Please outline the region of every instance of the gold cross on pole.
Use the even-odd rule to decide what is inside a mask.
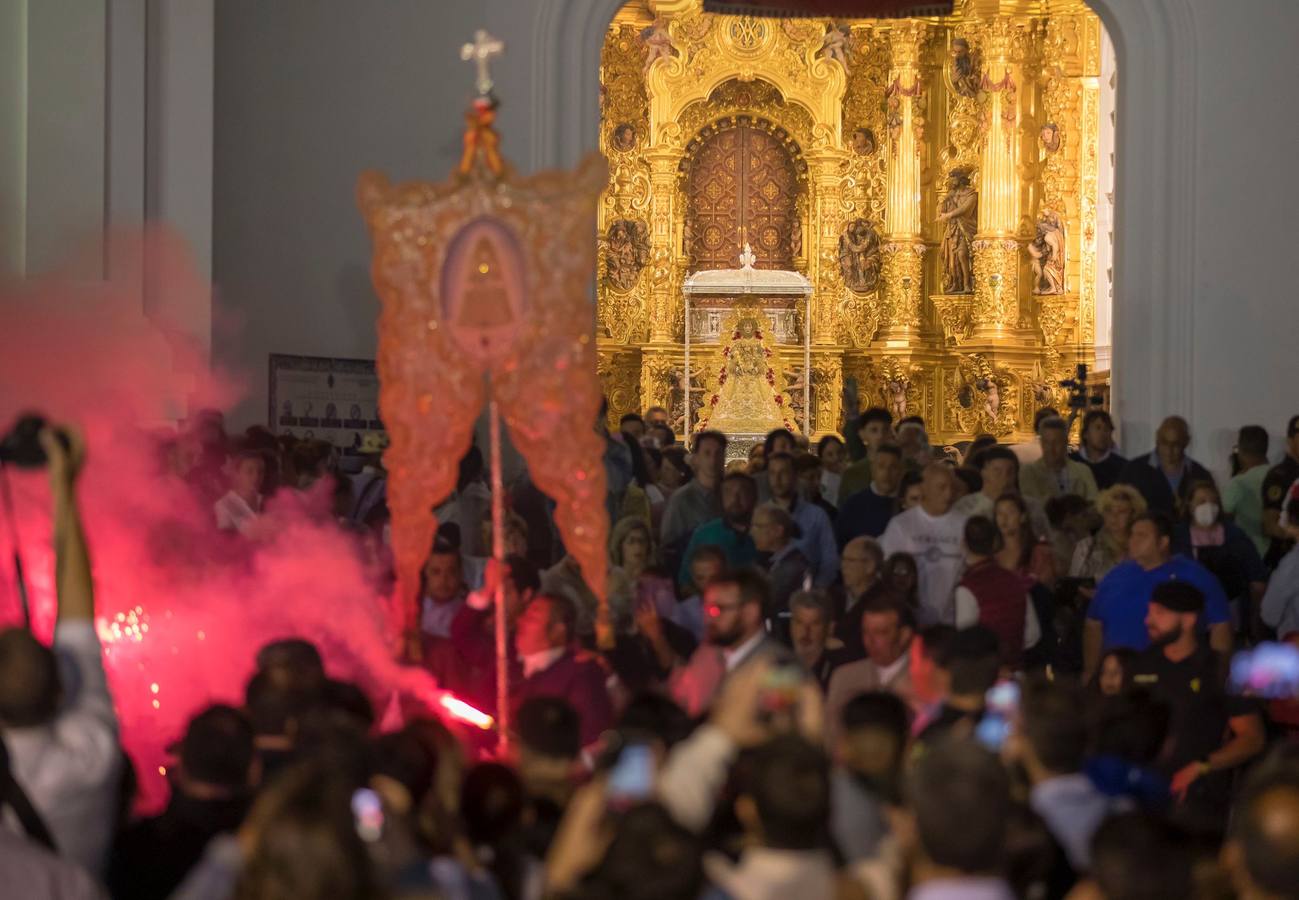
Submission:
[[[475,33],[473,42],[464,44],[461,49],[460,56],[463,61],[474,61],[477,67],[476,88],[480,96],[485,96],[490,93],[494,85],[489,72],[489,63],[491,58],[504,52],[504,42],[491,36],[485,29],[479,29]]]

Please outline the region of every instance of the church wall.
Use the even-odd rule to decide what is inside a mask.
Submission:
[[[481,25],[505,38],[510,49],[498,67],[505,150],[517,163],[568,164],[598,144],[598,49],[619,0],[539,0],[525,12],[513,1],[369,4],[223,1],[218,4],[215,271],[223,302],[247,320],[244,339],[215,336],[217,359],[252,367],[254,396],[231,420],[243,425],[264,417],[265,357],[269,351],[358,356],[372,353],[375,306],[366,275],[368,248],[350,195],[357,171],[370,165],[403,177],[449,170],[455,155],[459,111],[470,89],[455,49]],[[1193,451],[1212,464],[1224,460],[1233,430],[1245,421],[1265,424],[1277,439],[1294,407],[1299,361],[1293,346],[1299,323],[1288,260],[1294,255],[1290,209],[1299,199],[1290,171],[1299,125],[1280,101],[1292,79],[1289,43],[1299,28],[1299,5],[1283,0],[1257,0],[1245,6],[1212,0],[1098,0],[1094,3],[1115,38],[1120,65],[1114,306],[1115,403],[1127,449],[1147,449],[1158,417],[1175,409],[1200,426]],[[1169,28],[1172,20],[1192,22],[1189,33]],[[1180,175],[1187,153],[1193,158],[1187,178]]]
[[[216,6],[216,96],[212,253],[221,306],[245,324],[239,339],[218,322],[214,336],[216,360],[246,369],[253,395],[231,418],[239,426],[264,419],[266,354],[274,352],[370,356],[376,307],[365,270],[369,249],[351,195],[357,172],[369,165],[402,176],[444,173],[457,155],[458,115],[470,88],[454,53],[479,25],[506,38],[510,51],[497,66],[506,152],[520,165],[569,163],[598,144],[598,50],[619,0],[567,0],[387,3],[224,0]],[[1211,463],[1223,459],[1235,428],[1246,421],[1265,424],[1277,439],[1294,407],[1299,364],[1293,345],[1299,324],[1289,260],[1293,255],[1293,148],[1299,140],[1299,120],[1287,115],[1292,35],[1299,31],[1299,5],[1285,0],[1255,0],[1246,6],[1210,0],[1092,0],[1116,40],[1120,67],[1114,309],[1115,403],[1127,449],[1147,447],[1160,414],[1176,409],[1199,425],[1194,451]],[[117,82],[109,98],[123,97],[93,135],[78,129],[70,148],[101,163],[108,143],[107,184],[98,183],[95,210],[143,211],[144,146],[127,147],[122,131],[141,119],[127,82]],[[12,73],[19,72],[13,28],[3,34],[0,181],[8,224],[0,234],[5,260],[26,256],[12,222],[53,218],[61,206],[33,195],[14,218],[23,183],[13,139],[26,128]],[[109,49],[109,72],[141,72],[117,56],[143,52],[143,39]],[[192,110],[204,100],[193,95],[182,103]],[[4,4],[7,15],[32,3]]]
[[[1240,5],[1207,0],[1090,0],[1115,39],[1119,67],[1113,368],[1116,406],[1124,448],[1136,453],[1149,449],[1160,417],[1173,411],[1184,415],[1196,425],[1191,452],[1221,475],[1238,426],[1255,422],[1270,429],[1276,459],[1288,417],[1298,411],[1299,360],[1293,347],[1299,324],[1292,277],[1284,262],[1293,255],[1293,229],[1286,216],[1299,200],[1290,172],[1299,123],[1282,111],[1292,78],[1289,46],[1299,29],[1299,5],[1277,0]]]
[[[26,93],[24,130],[26,137],[24,272],[30,275],[49,271],[66,260],[69,244],[93,238],[103,227],[104,214],[107,18],[105,5],[28,2],[27,6]]]
[[[459,60],[459,47],[481,27],[506,41],[508,53],[492,67],[503,104],[498,122],[505,155],[526,171],[531,138],[531,46],[534,17],[530,4],[492,0],[386,0],[381,4],[336,0],[222,0],[217,4],[214,244],[214,270],[219,316],[214,335],[214,361],[248,376],[248,397],[229,417],[239,427],[266,421],[268,354],[279,353],[374,359],[378,306],[370,280],[370,243],[354,198],[357,178],[364,169],[377,169],[396,179],[445,177],[459,160],[463,110],[472,95],[472,69]]]
[[[0,5],[0,276],[20,273],[24,270],[25,248],[26,170],[26,69],[26,2],[7,2]]]
[[[1285,0],[1265,0],[1244,5],[1200,2],[1195,10],[1197,36],[1196,199],[1192,422],[1203,422],[1199,452],[1216,461],[1226,459],[1240,424],[1264,424],[1272,434],[1274,450],[1281,445],[1287,418],[1299,412],[1299,305],[1295,261],[1299,230],[1295,147],[1299,145],[1299,119],[1294,114],[1294,39],[1299,33],[1299,5]]]

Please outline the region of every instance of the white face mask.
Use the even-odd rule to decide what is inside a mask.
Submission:
[[[1193,516],[1196,525],[1203,528],[1208,528],[1214,525],[1218,519],[1219,511],[1219,505],[1212,503],[1203,503],[1194,507]]]

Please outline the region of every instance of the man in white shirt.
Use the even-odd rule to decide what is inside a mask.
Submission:
[[[916,560],[919,576],[919,624],[953,624],[955,620],[953,593],[964,569],[963,532],[966,517],[952,509],[953,479],[951,465],[936,461],[926,467],[923,474],[921,503],[891,519],[880,541],[886,556],[901,552],[910,554]]]
[[[68,431],[68,448],[47,429],[40,437],[48,458],[53,500],[58,616],[52,649],[44,646],[25,630],[17,627],[0,633],[0,733],[9,752],[14,780],[21,786],[50,831],[62,857],[78,864],[101,878],[117,817],[117,797],[123,758],[118,741],[118,729],[93,622],[94,604],[90,564],[75,498],[75,484],[85,453],[80,437]]]
[[[265,472],[265,462],[260,454],[246,450],[235,457],[231,465],[230,490],[214,503],[214,511],[217,527],[222,530],[236,531],[245,535],[249,534],[262,510],[262,497],[260,491]]]

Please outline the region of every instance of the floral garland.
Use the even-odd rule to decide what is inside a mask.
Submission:
[[[733,343],[742,338],[740,330],[736,328],[732,334],[731,343],[723,349],[723,360],[717,379],[718,390],[712,394],[708,406],[709,415],[707,419],[701,419],[698,429],[702,430],[706,428],[720,397],[720,391],[728,379],[728,363]],[[773,399],[783,412],[787,410],[783,394],[776,385],[774,368],[768,363],[765,375],[766,381],[773,391]],[[764,358],[769,360],[773,355],[771,349],[763,345]],[[783,425],[787,430],[794,431],[788,418],[782,418]],[[759,329],[755,329],[754,336],[759,341],[763,341],[763,332]]]

